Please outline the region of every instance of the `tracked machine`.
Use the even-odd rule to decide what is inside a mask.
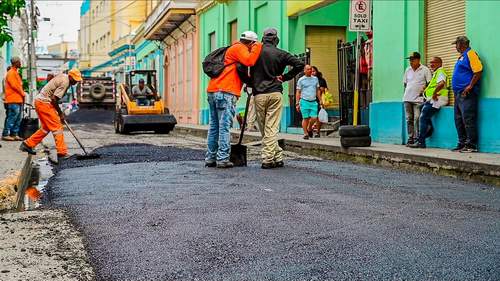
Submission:
[[[135,132],[153,131],[156,133],[166,134],[173,130],[177,122],[175,117],[169,113],[168,108],[165,108],[163,100],[158,95],[156,87],[157,83],[156,76],[156,71],[152,70],[134,70],[126,73],[124,81],[118,85],[118,92],[116,102],[116,108],[114,121],[115,133],[125,134]],[[140,79],[144,80],[146,85],[151,91],[153,95],[148,95],[149,105],[142,105],[132,93],[133,87],[137,85]]]

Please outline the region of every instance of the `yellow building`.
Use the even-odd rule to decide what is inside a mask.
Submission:
[[[71,41],[64,41],[59,43],[47,46],[48,53],[55,56],[60,57],[65,57],[72,58],[76,55],[77,47],[77,42]]]
[[[79,62],[80,68],[88,74],[92,72],[108,72],[112,70],[109,62],[111,58],[109,53],[116,48],[125,44],[129,44],[132,36],[139,25],[143,23],[147,16],[156,4],[157,1],[121,0],[84,0],[81,6],[78,48],[80,53],[80,58]]]

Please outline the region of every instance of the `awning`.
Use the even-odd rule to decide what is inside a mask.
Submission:
[[[198,1],[193,1],[180,0],[176,1],[161,1],[148,18],[145,24],[145,39],[150,40],[162,40],[183,23],[186,19],[195,14],[195,9],[198,5]]]

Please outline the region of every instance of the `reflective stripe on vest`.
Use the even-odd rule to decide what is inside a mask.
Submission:
[[[437,87],[437,80],[440,74],[444,74],[446,78],[446,83],[445,87],[441,90],[439,91],[438,95],[441,96],[448,96],[449,79],[447,74],[443,67],[440,67],[434,72],[431,80],[425,91],[425,95],[428,99],[432,98],[433,95],[436,87]]]

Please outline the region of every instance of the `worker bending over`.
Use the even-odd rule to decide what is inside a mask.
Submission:
[[[42,89],[35,99],[35,108],[41,124],[41,128],[37,131],[29,138],[22,143],[21,142],[20,150],[33,155],[37,154],[34,149],[51,131],[52,133],[56,144],[57,154],[59,158],[64,158],[68,156],[68,152],[67,147],[64,141],[63,129],[64,115],[57,103],[62,99],[69,87],[74,85],[83,80],[82,79],[79,69],[72,69],[66,74],[59,74],[49,81]]]

